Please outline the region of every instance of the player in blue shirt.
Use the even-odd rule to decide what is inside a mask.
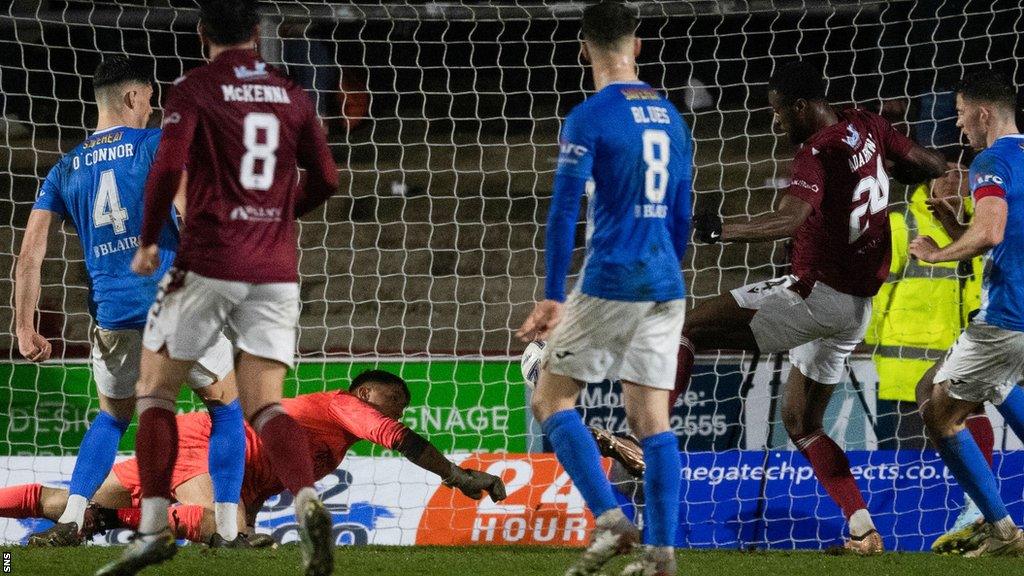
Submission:
[[[160,129],[144,129],[153,109],[150,104],[153,92],[150,78],[137,63],[115,56],[98,65],[93,81],[99,115],[95,132],[61,159],[50,171],[40,190],[27,225],[15,273],[16,334],[21,354],[33,363],[48,360],[52,345],[35,330],[35,315],[40,293],[40,271],[46,252],[48,231],[55,216],[70,221],[79,236],[90,281],[89,310],[95,322],[90,332],[92,371],[99,397],[100,411],[83,439],[70,484],[66,509],[53,528],[32,537],[30,543],[44,545],[72,545],[80,543],[87,521],[88,502],[110,472],[121,437],[133,417],[141,351],[141,332],[164,270],[173,263],[179,237],[174,214],[159,238],[164,267],[148,277],[137,276],[130,268],[142,224],[143,188],[160,139]],[[189,383],[207,403],[214,424],[211,442],[211,470],[218,506],[218,532],[229,542],[237,537],[237,507],[244,465],[243,420],[232,373],[233,354],[230,343],[222,337],[189,375]]]
[[[958,124],[974,149],[982,150],[970,165],[969,182],[975,205],[974,218],[952,243],[940,249],[931,237],[916,237],[909,246],[910,254],[926,262],[960,261],[986,255],[981,309],[948,353],[933,380],[926,377],[918,387],[918,401],[929,436],[955,478],[984,514],[984,537],[977,548],[967,552],[967,556],[1024,554],[1024,535],[1011,518],[999,493],[996,479],[964,423],[966,417],[986,402],[993,402],[1018,437],[1024,438],[1024,389],[1016,385],[1024,376],[1024,140],[1015,123],[1015,88],[1006,76],[988,70],[965,77],[956,91]]]
[[[680,469],[678,442],[669,425],[668,395],[674,386],[677,352],[685,311],[685,290],[680,266],[689,236],[692,147],[689,130],[674,106],[648,85],[637,80],[635,60],[641,44],[635,33],[638,22],[631,9],[619,2],[603,2],[585,9],[582,22],[582,54],[591,65],[597,93],[575,108],[564,123],[547,229],[545,295],[516,334],[524,340],[546,339],[540,377],[530,405],[559,458],[598,521],[588,550],[565,574],[571,575],[595,574],[614,555],[628,552],[642,537],[634,524],[622,513],[600,465],[598,450],[575,407],[584,383],[620,378],[631,431],[641,439],[645,466],[645,550],[641,559],[627,567],[624,574],[676,574],[674,550],[679,507]],[[570,264],[581,197],[588,194],[586,258],[575,290],[566,298],[566,277]]]

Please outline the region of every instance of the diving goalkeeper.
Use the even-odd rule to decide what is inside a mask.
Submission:
[[[398,452],[415,464],[441,477],[445,485],[458,489],[471,498],[480,499],[486,492],[495,502],[506,498],[505,486],[500,478],[477,470],[463,469],[448,460],[430,442],[398,421],[410,400],[410,392],[403,379],[387,371],[371,370],[358,374],[347,390],[308,394],[283,401],[284,410],[307,432],[316,478],[320,479],[334,471],[344,458],[349,448],[359,440],[366,440]],[[218,546],[227,544],[216,534],[213,519],[212,487],[207,458],[211,427],[209,418],[204,413],[189,413],[176,416],[179,430],[178,458],[173,472],[172,493],[179,505],[169,509],[169,521],[177,537]],[[136,458],[117,463],[94,497],[95,506],[87,513],[83,528],[86,533],[133,524],[139,516],[133,511],[140,506],[141,489]],[[248,532],[266,499],[283,491],[284,487],[273,472],[260,437],[246,424],[245,472],[239,514],[240,532]],[[33,517],[58,518],[68,495],[66,489],[45,487],[39,484],[24,484],[0,489],[0,517],[22,518]]]

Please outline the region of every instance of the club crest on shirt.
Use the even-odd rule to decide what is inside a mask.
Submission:
[[[842,138],[842,141],[848,145],[852,149],[856,149],[860,142],[860,133],[856,130],[852,124],[847,124],[847,130],[848,134],[846,138]]]

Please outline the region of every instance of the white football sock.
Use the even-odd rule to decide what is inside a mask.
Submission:
[[[215,502],[215,511],[216,531],[225,540],[229,542],[235,540],[238,535],[238,507],[237,503]]]
[[[1002,519],[992,524],[995,533],[1000,539],[1008,540],[1014,537],[1018,529],[1012,520],[1010,516],[1007,516]]]
[[[872,519],[869,513],[866,509],[859,509],[849,518],[849,526],[851,536],[859,538],[872,530],[876,529]]]
[[[89,504],[88,499],[80,495],[74,494],[69,496],[65,509],[57,523],[62,523],[75,522],[81,531],[83,527],[84,521],[84,514]]]
[[[302,512],[305,505],[309,500],[318,498],[316,491],[311,487],[304,487],[295,496],[294,502],[296,515],[300,525],[304,525],[304,518]]]
[[[148,497],[141,500],[141,516],[138,531],[144,537],[150,535],[155,535],[168,527],[168,510],[170,502],[168,499],[161,497]]]

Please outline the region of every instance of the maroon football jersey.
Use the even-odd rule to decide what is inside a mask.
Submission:
[[[252,49],[225,51],[210,63],[187,73],[173,85],[164,107],[163,134],[147,187],[142,245],[152,244],[162,224],[158,215],[167,213],[182,166],[188,173],[186,220],[175,266],[211,278],[256,283],[297,282],[296,217],[322,203],[337,187],[337,175],[316,110],[301,87],[259,59]],[[305,191],[299,181],[298,167],[307,169]]]
[[[888,217],[889,181],[884,165],[886,159],[901,160],[906,158],[913,144],[879,115],[857,109],[848,109],[839,113],[839,122],[817,132],[802,145],[793,161],[791,183],[787,192],[811,204],[813,212],[795,233],[791,257],[792,271],[806,286],[821,281],[840,292],[863,297],[873,297],[888,276],[891,256],[891,234]]]

